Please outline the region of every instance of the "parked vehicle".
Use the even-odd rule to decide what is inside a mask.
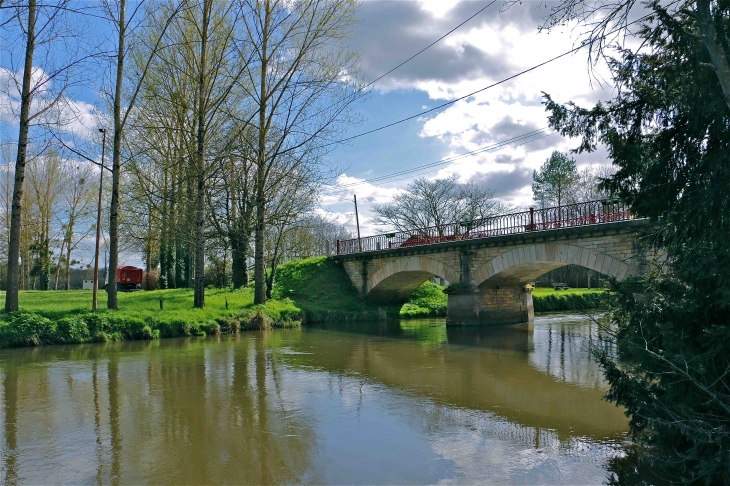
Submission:
[[[144,270],[140,268],[132,266],[118,266],[116,270],[117,288],[118,291],[130,291],[141,290],[144,276]]]

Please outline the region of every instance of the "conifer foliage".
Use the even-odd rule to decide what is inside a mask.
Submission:
[[[613,99],[587,110],[572,103],[560,104],[545,94],[545,103],[552,126],[563,134],[582,139],[578,151],[594,151],[600,143],[605,144],[618,171],[603,186],[631,204],[634,215],[651,218],[655,225],[644,241],[660,255],[644,281],[616,286],[616,301],[611,313],[620,352],[620,364],[604,354],[597,354],[611,383],[607,398],[627,408],[633,439],[652,448],[662,467],[653,470],[684,481],[700,481],[709,484],[730,484],[730,282],[730,110],[724,99],[722,86],[701,36],[698,15],[691,7],[670,13],[656,3],[651,5],[654,15],[643,25],[640,35],[645,44],[639,52],[623,49],[610,63],[618,95]],[[730,2],[717,2],[712,21],[726,53],[730,44]]]

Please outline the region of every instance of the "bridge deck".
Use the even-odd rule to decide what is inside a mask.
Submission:
[[[627,205],[616,199],[606,199],[550,208],[536,209],[475,220],[451,223],[443,225],[346,240],[337,240],[336,255],[344,255],[391,249],[413,247],[466,240],[470,240],[561,229],[633,220]]]

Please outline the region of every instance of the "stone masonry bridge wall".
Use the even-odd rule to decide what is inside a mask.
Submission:
[[[644,273],[646,266],[645,255],[639,237],[648,224],[647,219],[626,221],[472,240],[468,240],[339,256],[334,257],[345,269],[361,298],[385,304],[405,302],[413,291],[432,276],[439,276],[452,283],[448,306],[448,324],[474,323],[508,323],[531,322],[533,315],[531,289],[525,286],[550,270],[570,264],[580,265],[619,280]]]

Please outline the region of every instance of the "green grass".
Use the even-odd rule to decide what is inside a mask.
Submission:
[[[364,320],[380,320],[389,315],[397,315],[397,308],[380,306],[361,300],[346,273],[337,263],[325,257],[317,257],[304,260],[292,260],[278,267],[273,294],[275,299],[291,299],[302,312],[304,322],[326,322]]]
[[[193,309],[193,289],[173,289],[168,290],[129,292],[119,292],[119,311],[108,311],[106,307],[107,295],[105,291],[100,291],[98,297],[98,306],[100,312],[129,313],[141,318],[167,316],[197,321],[234,316],[239,310],[253,306],[253,293],[250,288],[234,291],[222,289],[205,290],[205,309]],[[52,319],[85,312],[91,311],[92,291],[73,290],[71,291],[20,291],[19,304],[21,310],[36,313]],[[159,310],[159,299],[163,299],[164,310]],[[225,309],[226,298],[229,304],[229,310]],[[4,298],[4,291],[0,297]]]
[[[408,302],[401,307],[399,314],[402,317],[445,317],[447,309],[447,296],[443,291],[444,287],[429,281],[427,281],[417,289],[411,296]]]
[[[262,306],[253,306],[253,289],[243,289],[236,291],[217,289],[206,290],[206,306],[202,309],[193,309],[193,292],[189,289],[126,293],[119,294],[119,310],[106,310],[106,293],[99,294],[99,313],[90,313],[92,295],[90,291],[22,291],[19,298],[20,312],[10,313],[0,312],[0,348],[5,347],[63,343],[76,343],[128,339],[155,339],[161,337],[190,336],[202,336],[251,329],[266,329],[274,327],[294,327],[299,325],[300,309],[289,299],[268,302]],[[164,301],[160,311],[160,299]]]
[[[535,288],[533,291],[533,298],[541,298],[553,295],[577,295],[596,294],[600,294],[604,292],[604,289],[600,288],[571,288],[567,290],[557,290],[557,291],[552,288],[544,288]]]

